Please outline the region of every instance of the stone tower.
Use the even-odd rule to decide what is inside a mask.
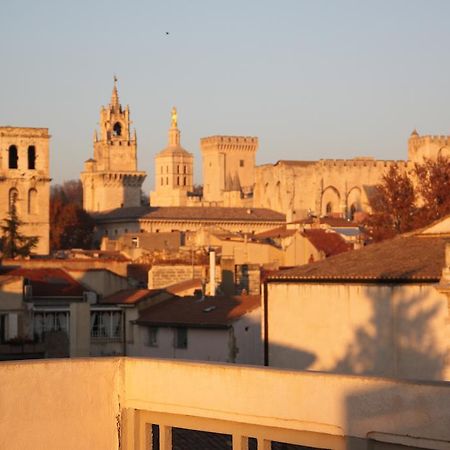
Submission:
[[[258,146],[258,137],[230,136],[213,136],[201,138],[201,147],[203,163],[203,197],[206,202],[222,202],[225,192],[235,192],[239,191],[244,196],[252,194],[254,182],[255,156]]]
[[[32,253],[45,255],[49,253],[49,206],[50,190],[49,163],[49,136],[47,128],[0,127],[0,220],[4,220],[14,203],[18,217],[23,223],[20,232],[27,236],[35,236],[39,238],[37,246]]]
[[[85,210],[89,212],[97,212],[109,210],[121,207],[129,207],[140,206],[141,196],[141,188],[146,176],[145,172],[137,170],[137,148],[136,131],[131,136],[130,123],[130,113],[128,105],[124,110],[119,101],[116,77],[114,83],[110,104],[106,107],[102,107],[100,113],[100,136],[94,131],[94,159],[90,159],[85,162],[84,170],[81,174],[81,179],[83,186],[83,205]]]
[[[180,131],[178,128],[178,118],[176,108],[174,107],[171,114],[171,127],[168,134],[168,146],[157,154],[155,158],[155,191],[151,193],[150,200],[151,206],[185,206],[188,201],[188,192],[192,192],[193,188],[193,155],[183,148],[180,143]]]

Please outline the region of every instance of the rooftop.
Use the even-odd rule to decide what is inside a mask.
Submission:
[[[32,287],[32,291],[33,297],[83,297],[83,292],[87,290],[64,270],[56,268],[46,268],[38,269],[28,268],[2,267],[0,274],[17,277],[22,277],[29,281]]]
[[[213,297],[202,300],[197,297],[176,297],[145,309],[141,314],[136,322],[141,325],[154,326],[204,328],[228,328],[233,322],[247,313],[252,311],[260,306],[260,296],[252,295],[245,296]]]
[[[272,210],[261,208],[201,207],[160,207],[140,206],[142,207],[119,208],[102,213],[91,214],[97,222],[106,222],[116,220],[134,220],[138,219],[145,220],[169,221],[178,220],[205,221],[258,222],[285,222],[285,215]]]
[[[372,244],[361,249],[337,255],[321,261],[278,272],[269,276],[267,280],[333,281],[363,281],[412,282],[417,281],[438,282],[441,276],[444,260],[445,246],[448,241],[445,237],[418,235],[411,236],[401,236],[380,243]]]

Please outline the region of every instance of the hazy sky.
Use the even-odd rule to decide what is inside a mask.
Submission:
[[[280,159],[348,158],[368,154],[383,159],[402,159],[406,157],[407,139],[412,129],[417,128],[420,134],[450,134],[450,2],[429,0],[349,1],[201,0],[128,1],[0,0],[0,125],[49,127],[51,135],[51,175],[55,182],[78,177],[85,160],[93,155],[92,136],[98,121],[100,106],[109,103],[114,74],[118,75],[120,99],[123,105],[129,104],[138,139],[139,169],[148,171],[146,190],[153,186],[153,156],[166,145],[171,106],[177,106],[183,146],[196,155],[197,183],[201,172],[199,138],[215,134],[252,135],[260,137],[257,163],[275,162]]]

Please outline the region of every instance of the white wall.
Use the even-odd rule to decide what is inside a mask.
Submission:
[[[449,330],[447,298],[430,285],[395,285],[356,284],[268,283],[268,322],[269,362],[271,366],[345,373],[371,374],[418,379],[449,379],[450,372],[445,367],[445,356],[449,348]]]

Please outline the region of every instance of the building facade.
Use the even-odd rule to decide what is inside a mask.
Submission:
[[[0,127],[0,219],[4,221],[14,204],[19,220],[23,223],[19,232],[27,236],[35,236],[39,238],[37,245],[32,252],[44,255],[49,253],[49,206],[50,190],[49,163],[49,144],[50,136],[47,128]]]
[[[131,133],[130,124],[130,111],[128,105],[124,110],[119,101],[117,86],[117,80],[115,80],[110,103],[107,107],[102,107],[100,114],[100,136],[94,131],[94,159],[90,159],[85,162],[84,170],[81,174],[81,179],[83,186],[83,208],[89,212],[105,211],[120,207],[132,207],[141,205],[141,188],[147,173],[137,170],[137,143],[136,132]]]

